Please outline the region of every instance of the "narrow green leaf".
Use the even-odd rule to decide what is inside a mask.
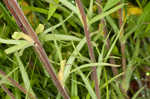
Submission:
[[[138,90],[134,95],[132,98],[133,99],[137,99],[137,98],[140,93],[140,92],[144,90],[145,86],[144,86]]]
[[[27,41],[18,45],[13,46],[5,50],[6,53],[9,54],[10,54],[17,51],[21,49],[24,49],[34,45],[33,43]]]
[[[61,3],[65,6],[71,10],[79,16],[79,12],[77,8],[78,7],[74,7],[76,6],[72,4],[67,0],[60,0]]]
[[[66,19],[58,24],[56,24],[56,25],[51,27],[47,29],[43,32],[45,34],[54,30],[65,23],[68,19],[72,17],[73,13],[71,13]]]
[[[74,36],[61,34],[48,34],[44,35],[40,38],[44,41],[57,40],[71,41],[80,41],[81,39]]]
[[[22,7],[23,9],[24,10],[30,10],[36,12],[38,12],[44,14],[48,14],[48,10],[41,8],[30,6],[26,6]]]
[[[93,14],[93,0],[90,0],[90,5],[88,10],[88,14],[91,18]]]
[[[78,96],[78,87],[76,82],[74,81],[77,81],[77,77],[76,74],[72,74],[72,81],[73,79],[71,86],[71,96]]]
[[[24,84],[25,87],[28,92],[33,93],[31,94],[35,96],[35,93],[34,93],[32,88],[30,82],[28,75],[22,62],[20,58],[18,53],[16,51],[15,56],[16,58],[18,63],[21,74]]]
[[[0,38],[0,43],[9,44],[21,44],[27,42],[24,40],[16,40],[4,39]]]
[[[86,87],[89,93],[92,98],[93,99],[97,99],[96,95],[92,88],[90,83],[89,82],[88,78],[86,78],[86,76],[80,71],[82,70],[78,70],[78,72],[80,75],[85,84]]]
[[[89,21],[89,24],[92,24],[98,21],[103,18],[116,11],[123,7],[125,4],[121,4],[107,11],[102,13],[102,14],[96,16]]]
[[[79,43],[76,48],[73,52],[72,54],[67,61],[66,65],[67,64],[71,64],[70,65],[65,67],[64,74],[65,75],[64,78],[64,83],[68,77],[70,73],[71,67],[72,69],[72,65],[74,62],[76,57],[75,56],[79,53],[75,50],[77,49],[79,51],[82,49],[86,42],[86,38],[84,37]]]
[[[105,66],[116,67],[120,67],[120,65],[111,64],[107,63],[91,63],[89,64],[85,64],[80,66],[76,68],[69,73],[71,73],[75,72],[80,69],[80,70],[84,68],[98,66]]]
[[[101,89],[105,88],[107,85],[114,81],[118,78],[122,76],[123,74],[124,76],[124,72],[123,72],[119,74],[109,80],[108,81],[108,82],[103,84],[100,88]]]
[[[117,4],[120,0],[108,0],[107,4],[106,2],[104,9],[103,7],[103,11],[105,11],[111,8]]]
[[[67,63],[65,63],[70,65],[68,66],[66,66],[64,72],[64,76],[65,74],[64,79],[64,83],[66,81],[69,76],[70,72],[71,69],[76,57],[74,56],[78,55],[78,52],[82,49],[86,42],[86,38],[84,37],[78,44],[76,47],[76,50],[75,48],[71,55],[67,61]],[[95,34],[93,33],[92,33],[91,37]]]
[[[53,16],[53,14],[54,14],[57,8],[58,7],[57,4],[59,4],[59,0],[53,0],[54,3],[51,3],[49,4],[49,11],[48,11],[48,20],[51,18],[51,16]],[[54,4],[55,3],[55,4]]]

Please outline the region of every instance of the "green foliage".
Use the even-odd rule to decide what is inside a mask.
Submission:
[[[72,99],[96,99],[96,94],[94,90],[95,85],[91,79],[91,67],[96,66],[97,70],[101,99],[126,99],[127,94],[131,99],[145,99],[149,97],[150,92],[147,83],[149,83],[148,79],[150,70],[150,47],[149,45],[150,41],[149,36],[150,38],[150,2],[147,0],[134,0],[133,4],[140,8],[143,12],[139,15],[135,15],[127,16],[126,20],[124,20],[122,26],[119,28],[119,18],[114,18],[112,14],[117,13],[119,9],[124,8],[128,11],[128,3],[131,1],[118,4],[121,0],[103,0],[102,4],[98,4],[95,0],[81,0],[87,17],[87,23],[94,51],[96,62],[92,63],[89,57],[88,48],[81,19],[81,15],[76,5],[74,0],[18,0],[19,3],[24,11],[28,11],[29,12],[24,14],[31,23],[37,34],[37,35],[43,46],[53,67],[54,72],[58,74],[62,60],[67,60],[63,74],[64,75],[63,80],[64,86]],[[36,45],[30,36],[22,33],[16,24],[14,19],[9,12],[2,1],[0,1],[0,69],[7,73],[6,77],[0,74],[0,85],[5,84],[8,89],[12,92],[17,99],[27,99],[30,94],[22,94],[20,90],[13,85],[7,78],[10,77],[17,81],[21,85],[29,92],[40,99],[62,99],[62,97],[56,88],[45,68],[42,65],[32,46],[36,46]],[[124,42],[125,46],[126,70],[127,71],[123,72],[122,65],[122,53],[121,51],[120,42]],[[9,99],[10,97],[6,94],[2,88],[0,88],[0,99]],[[118,72],[117,76],[113,74],[111,67],[117,68]],[[98,5],[102,10],[102,12],[98,14]],[[104,26],[107,30],[106,37],[103,30]],[[134,79],[139,84],[132,85]],[[111,58],[115,60],[115,63],[110,63]],[[109,48],[107,48],[107,42],[109,39]],[[105,24],[99,22],[104,19]],[[139,88],[135,92],[135,85]],[[22,5],[27,2],[28,6]],[[122,29],[124,34],[122,36]],[[125,94],[122,89],[127,93]]]

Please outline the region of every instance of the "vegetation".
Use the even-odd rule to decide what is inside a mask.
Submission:
[[[0,99],[75,99],[148,99],[150,96],[150,49],[149,51],[150,35],[150,2],[147,0],[1,0],[0,3]],[[17,3],[22,9],[18,9]],[[28,22],[23,17],[26,16]],[[31,23],[31,26],[27,23]]]

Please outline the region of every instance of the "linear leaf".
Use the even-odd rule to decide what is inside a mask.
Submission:
[[[80,41],[81,39],[74,36],[61,34],[48,34],[44,35],[40,38],[44,41],[57,40],[71,41]]]

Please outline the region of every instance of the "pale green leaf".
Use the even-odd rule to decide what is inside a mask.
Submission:
[[[19,50],[27,48],[34,45],[33,43],[27,41],[18,45],[15,45],[5,50],[6,53],[9,54],[10,54]]]
[[[126,4],[121,4],[113,8],[108,11],[104,12],[101,14],[96,16],[89,21],[89,24],[92,24],[96,22],[105,17],[118,10],[124,6]]]
[[[48,34],[44,35],[40,38],[44,41],[57,40],[71,41],[80,41],[81,39],[74,36],[61,34]]]

